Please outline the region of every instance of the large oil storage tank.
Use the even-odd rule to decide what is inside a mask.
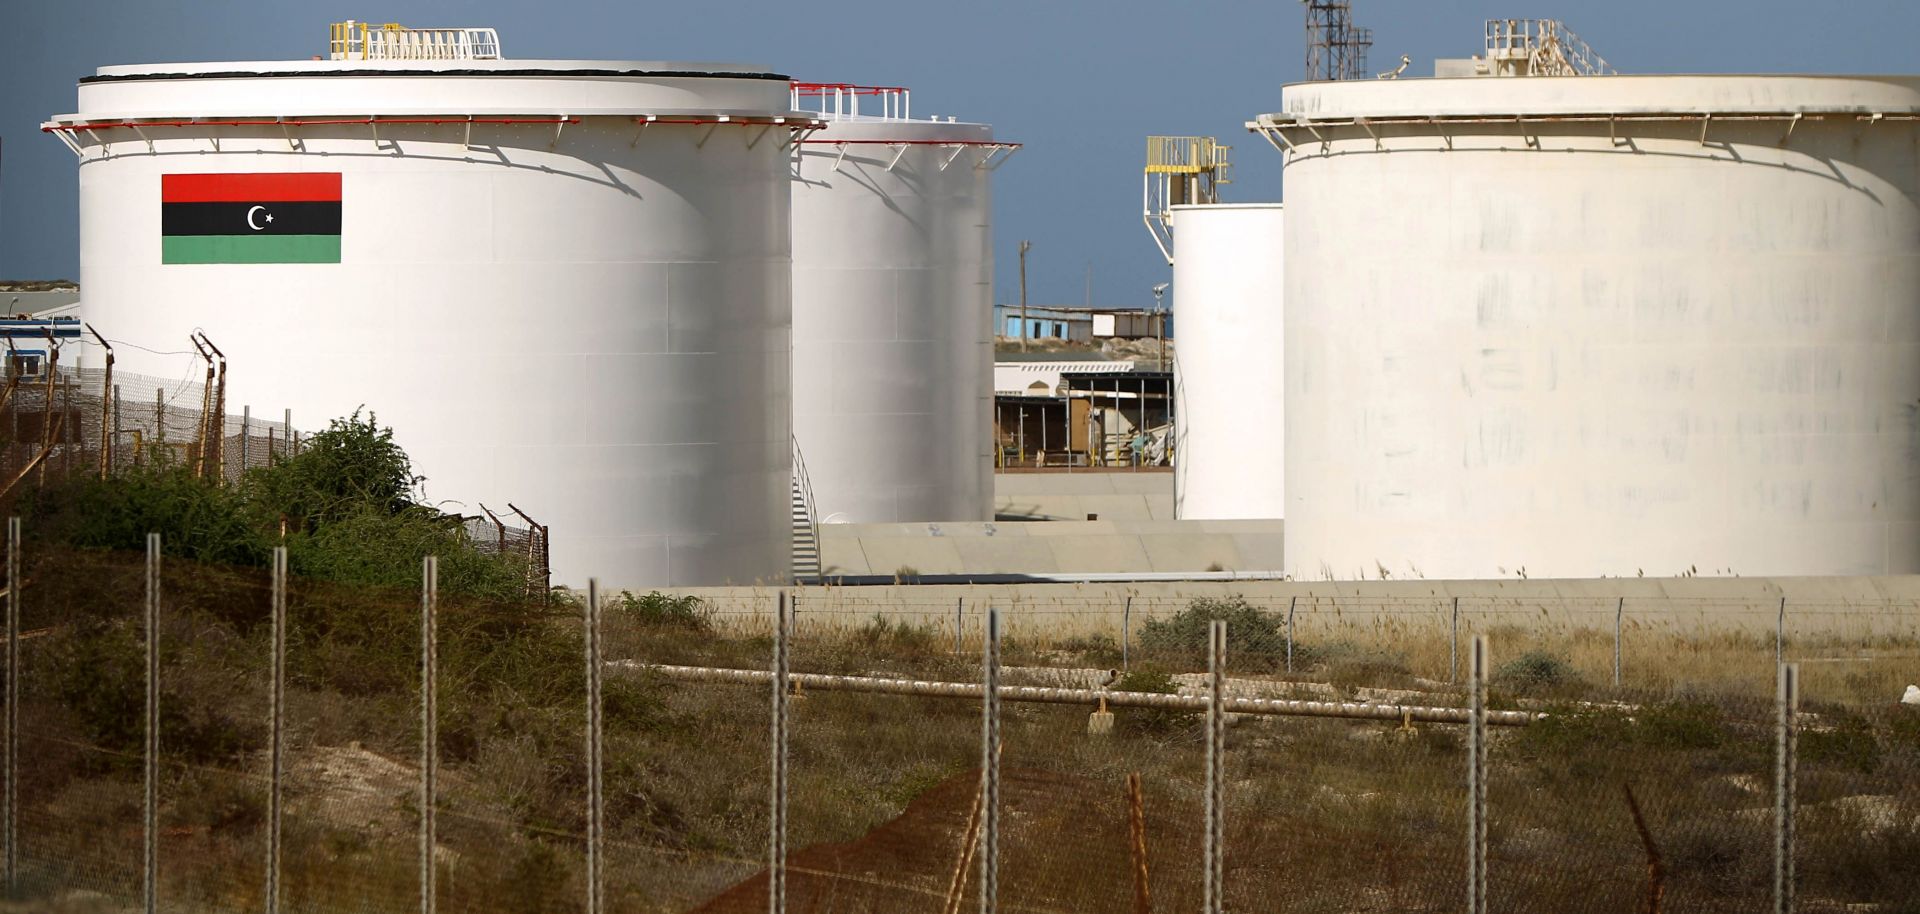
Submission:
[[[914,115],[907,89],[798,82],[792,104],[825,121],[826,128],[803,141],[793,179],[793,420],[801,470],[818,521],[855,523],[990,520],[992,516],[992,320],[991,173],[1017,146],[995,141],[990,125]]]
[[[1280,111],[1252,124],[1286,150],[1286,569],[1297,577],[1899,574],[1920,572],[1920,104],[1920,78],[1781,76],[1473,76],[1286,86]]]
[[[1179,325],[1175,363],[1177,433],[1175,455],[1175,514],[1178,519],[1277,519],[1285,516],[1284,475],[1280,464],[1284,447],[1282,284],[1283,207],[1278,203],[1172,205],[1170,223],[1175,235],[1172,288]]]
[[[497,38],[486,29],[372,29],[337,26],[329,60],[109,66],[80,81],[78,110],[46,125],[79,155],[82,271],[88,320],[117,342],[121,369],[177,379],[190,371],[186,334],[201,327],[231,359],[228,403],[278,415],[286,407],[308,429],[365,405],[412,455],[431,499],[465,511],[512,501],[549,528],[555,582],[580,584],[591,574],[626,587],[786,580],[790,573],[789,490],[790,158],[794,133],[810,123],[789,109],[788,78],[753,66],[700,63],[499,59]]]

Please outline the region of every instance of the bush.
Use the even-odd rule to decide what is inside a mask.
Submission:
[[[1131,734],[1162,737],[1180,733],[1190,728],[1198,716],[1192,713],[1152,708],[1126,708],[1120,710],[1121,732]],[[1164,694],[1178,694],[1178,687],[1170,673],[1158,667],[1148,666],[1131,670],[1112,686],[1113,691]]]
[[[615,609],[642,626],[679,629],[698,632],[711,631],[712,609],[697,596],[687,595],[676,596],[654,591],[640,597],[623,590]]]
[[[1493,678],[1495,683],[1503,687],[1528,691],[1556,688],[1576,682],[1579,678],[1570,665],[1563,658],[1541,651],[1530,651],[1498,667]]]
[[[236,486],[194,477],[189,467],[172,464],[160,450],[150,466],[136,467],[104,480],[88,476],[73,477],[24,494],[20,508],[32,537],[89,550],[144,551],[148,533],[160,533],[167,557],[259,569],[268,565],[274,544],[288,546],[290,571],[304,577],[363,585],[418,588],[424,556],[439,555],[439,589],[444,593],[500,601],[523,599],[530,582],[525,558],[483,553],[465,534],[459,518],[416,503],[418,482],[407,455],[393,440],[393,431],[356,412],[310,438],[297,456],[278,456],[270,466],[249,471]]]
[[[522,599],[528,591],[527,567],[524,558],[483,553],[466,537],[458,519],[416,506],[393,515],[368,509],[342,517],[309,533],[288,538],[290,572],[301,576],[350,584],[415,589],[421,584],[423,559],[430,554],[438,557],[437,579],[440,592],[502,602]]]
[[[297,455],[276,459],[270,467],[249,472],[244,481],[248,502],[260,527],[276,528],[283,517],[293,530],[307,530],[367,513],[399,515],[416,506],[414,495],[424,477],[414,476],[409,456],[394,442],[392,428],[380,428],[371,412],[363,419],[358,411],[346,418],[331,420],[328,429],[306,439]]]
[[[1800,758],[1807,763],[1828,765],[1852,769],[1864,774],[1870,774],[1880,766],[1882,752],[1871,724],[1863,717],[1855,713],[1841,712],[1831,729],[1804,729],[1799,736]]]
[[[1258,609],[1241,597],[1235,596],[1226,599],[1199,598],[1190,602],[1187,608],[1165,620],[1148,620],[1141,630],[1140,643],[1143,649],[1205,654],[1208,645],[1210,622],[1223,619],[1227,625],[1228,657],[1251,656],[1265,658],[1284,657],[1286,649],[1284,614]]]
[[[187,467],[164,465],[131,468],[105,480],[82,474],[25,493],[20,508],[26,532],[36,539],[96,550],[145,551],[148,533],[160,533],[166,554],[202,562],[257,567],[265,565],[272,549],[264,531],[248,523],[242,493],[195,477]]]

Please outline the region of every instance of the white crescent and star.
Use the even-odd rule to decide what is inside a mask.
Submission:
[[[249,209],[246,216],[246,220],[249,227],[255,231],[260,231],[266,227],[255,223],[254,218],[254,213],[258,211],[264,211],[264,206],[256,205]],[[271,213],[266,213],[266,222],[270,223],[274,220]]]

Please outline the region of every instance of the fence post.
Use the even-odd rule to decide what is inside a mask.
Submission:
[[[1130,622],[1132,595],[1128,595],[1123,606],[1123,619],[1121,643],[1122,661],[1122,672],[1130,672],[1129,648],[1131,627]]]
[[[789,594],[782,590],[777,597],[774,646],[772,662],[771,767],[769,864],[769,914],[784,914],[786,907],[786,821],[788,793],[788,734],[789,716],[788,695],[790,632]]]
[[[1623,629],[1624,595],[1618,599],[1614,629],[1613,686],[1617,689],[1621,686],[1622,678],[1622,639]]]
[[[1459,597],[1455,595],[1452,599],[1452,613],[1449,660],[1449,683],[1455,683],[1459,682],[1458,667],[1459,641]]]
[[[1796,843],[1795,823],[1797,768],[1797,710],[1800,688],[1797,664],[1779,664],[1777,673],[1776,782],[1775,831],[1774,914],[1789,914],[1794,910],[1795,880],[1794,860]]]
[[[144,832],[143,889],[144,909],[149,914],[157,913],[158,786],[159,664],[159,614],[162,541],[160,533],[151,533],[147,536],[145,621],[146,685],[144,766]]]
[[[963,653],[962,642],[964,598],[959,596],[956,600],[956,616],[954,650],[956,656]]]
[[[433,858],[436,844],[437,714],[437,556],[429,555],[423,559],[421,610],[421,776],[420,813],[420,908],[423,914],[433,914],[437,906],[437,872]]]
[[[1483,914],[1487,911],[1486,884],[1487,873],[1486,852],[1487,837],[1486,778],[1486,689],[1489,663],[1489,651],[1486,636],[1475,636],[1471,648],[1469,691],[1470,699],[1467,741],[1468,758],[1467,771],[1468,798],[1467,809],[1467,914]]]
[[[250,405],[244,405],[241,419],[240,446],[240,457],[238,475],[243,476],[250,465]]]
[[[13,897],[17,890],[18,747],[18,711],[21,682],[18,644],[20,636],[20,590],[22,583],[19,567],[21,520],[16,516],[8,519],[6,563],[7,595],[6,601],[5,710],[5,747],[4,824],[6,897]]]
[[[585,652],[587,699],[587,743],[588,791],[586,865],[586,914],[600,914],[602,901],[602,854],[604,813],[603,778],[604,723],[602,717],[602,669],[600,640],[601,618],[601,601],[597,578],[590,578],[585,616]]]
[[[1206,759],[1203,911],[1207,914],[1219,914],[1223,909],[1224,880],[1224,752],[1225,748],[1224,675],[1227,629],[1225,620],[1212,620],[1209,632],[1209,702],[1206,723]]]
[[[282,784],[284,741],[285,658],[288,620],[287,603],[287,549],[283,546],[274,548],[272,573],[271,623],[270,748],[267,868],[264,907],[266,914],[278,914],[281,897],[280,886],[282,843]]]
[[[981,812],[982,832],[980,899],[981,914],[994,914],[997,910],[997,882],[999,823],[999,781],[1000,705],[998,693],[999,675],[1000,621],[998,608],[989,604],[986,615],[983,648],[983,717]]]
[[[288,458],[297,456],[296,437],[292,424],[291,415],[291,408],[284,410],[283,429],[283,438]]]
[[[110,411],[112,420],[112,433],[108,455],[109,472],[117,471],[119,464],[119,456],[117,448],[118,437],[122,430],[121,423],[122,414],[120,406],[121,400],[121,385],[112,385],[112,390]]]
[[[156,388],[155,425],[155,436],[158,444],[164,445],[166,441],[165,402],[165,388]]]
[[[1294,672],[1294,649],[1295,645],[1294,636],[1295,628],[1294,624],[1297,605],[1297,595],[1290,597],[1286,626],[1286,672],[1290,674]]]
[[[1784,595],[1779,602],[1776,630],[1776,667],[1784,663],[1784,633],[1787,600]]]

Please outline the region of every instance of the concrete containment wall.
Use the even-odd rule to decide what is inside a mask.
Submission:
[[[999,473],[993,478],[996,497],[995,518],[1001,520],[1085,520],[1090,513],[1100,520],[1174,520],[1172,473],[1163,472],[1090,471],[1086,472]]]
[[[1093,521],[832,525],[821,526],[822,570],[829,576],[892,575],[904,568],[921,575],[981,574],[1184,573],[1211,571],[1271,572],[1282,562],[1283,530],[1280,521],[1199,521],[1105,520]]]

